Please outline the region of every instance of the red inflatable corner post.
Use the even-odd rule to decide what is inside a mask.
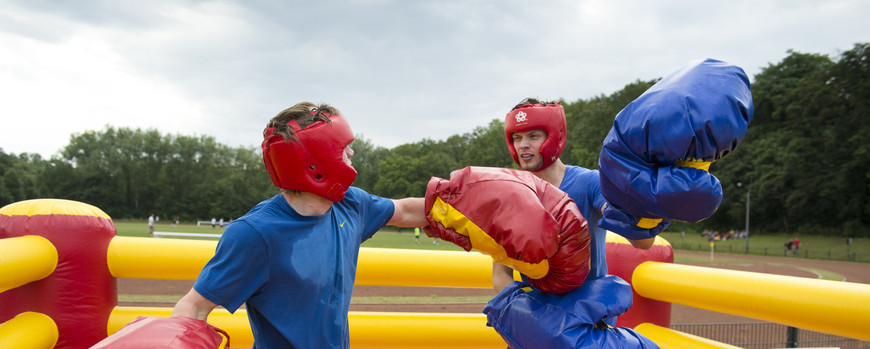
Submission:
[[[46,278],[0,293],[0,323],[28,311],[42,313],[52,318],[58,327],[59,337],[55,348],[88,348],[107,337],[107,322],[112,309],[117,305],[117,290],[116,281],[111,275],[107,266],[107,249],[111,240],[116,234],[115,226],[109,216],[97,207],[74,201],[54,199],[38,199],[18,202],[0,208],[0,239],[29,235],[43,236],[54,245],[58,253],[58,260],[56,270]]]
[[[609,274],[618,276],[631,285],[632,275],[637,266],[646,261],[673,263],[673,249],[670,243],[660,236],[656,237],[654,245],[648,250],[635,249],[628,240],[623,237],[612,232],[608,231],[606,241],[606,256]],[[654,300],[640,296],[637,292],[633,290],[633,303],[631,308],[617,318],[617,326],[622,327],[634,328],[641,323],[647,322],[669,329],[671,321],[671,303]]]

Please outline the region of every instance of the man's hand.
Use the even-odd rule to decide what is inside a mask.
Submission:
[[[205,321],[212,310],[218,305],[210,301],[193,289],[191,289],[185,296],[180,299],[172,311],[171,316],[184,316]]]
[[[507,266],[494,262],[493,261],[492,272],[492,281],[493,287],[496,291],[500,291],[515,281],[513,277],[514,270]]]

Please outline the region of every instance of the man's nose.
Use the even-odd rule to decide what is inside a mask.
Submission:
[[[527,137],[522,137],[518,145],[522,148],[526,148],[530,147],[530,142]]]

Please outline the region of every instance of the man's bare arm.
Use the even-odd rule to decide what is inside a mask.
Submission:
[[[210,313],[217,305],[204,297],[192,288],[185,296],[180,299],[172,311],[171,316],[184,316],[199,319],[205,321]]]
[[[493,261],[492,270],[492,281],[493,287],[496,291],[500,291],[509,285],[514,281],[513,274],[514,270],[507,266],[494,262]]]
[[[402,227],[421,227],[429,225],[425,218],[424,205],[424,198],[403,198],[405,199],[392,200],[394,204],[394,214],[387,224]]]

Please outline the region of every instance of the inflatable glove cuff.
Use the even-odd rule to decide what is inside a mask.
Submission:
[[[599,227],[616,233],[630,240],[640,240],[650,238],[654,238],[670,225],[671,222],[667,220],[657,219],[640,218],[632,215],[626,211],[619,208],[611,204],[607,204],[604,209],[602,217],[598,222]]]

